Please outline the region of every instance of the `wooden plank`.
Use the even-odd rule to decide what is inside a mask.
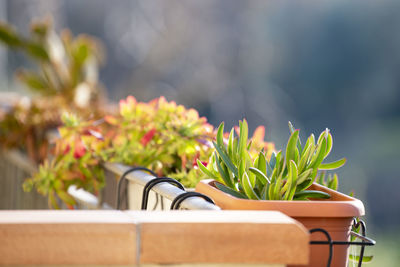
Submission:
[[[140,252],[140,263],[176,264],[183,263],[245,263],[258,264],[262,263],[277,264],[307,264],[309,255],[308,232],[301,224],[281,213],[272,211],[157,211],[149,213],[131,211],[127,213],[140,222],[141,235]]]
[[[125,211],[0,211],[0,264],[12,264],[27,265],[42,264],[47,265],[58,264],[123,265],[172,264],[172,266],[186,264],[307,264],[309,252],[309,235],[307,230],[297,222],[279,212],[265,211]]]
[[[0,213],[0,264],[20,264],[24,265],[37,264],[103,264],[130,265],[136,263],[136,226],[130,218],[119,212],[95,211],[4,211]]]

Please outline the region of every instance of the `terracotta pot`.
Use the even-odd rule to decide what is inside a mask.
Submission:
[[[212,198],[216,204],[223,209],[232,210],[277,210],[301,222],[307,229],[322,228],[328,231],[333,240],[338,241],[349,241],[350,233],[353,218],[364,215],[364,207],[361,201],[318,184],[314,184],[308,189],[324,191],[330,194],[332,198],[325,200],[299,201],[276,201],[239,199],[223,192],[215,187],[215,180],[202,180],[196,187],[196,191],[204,194]],[[310,267],[317,267],[326,266],[329,254],[329,250],[327,245],[311,245],[310,254]],[[332,267],[343,267],[347,266],[348,254],[348,246],[344,245],[335,245],[333,249]],[[325,241],[327,240],[323,234],[317,233],[313,233],[310,238],[314,241],[320,240]]]

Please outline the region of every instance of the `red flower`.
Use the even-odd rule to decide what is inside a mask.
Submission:
[[[70,150],[70,146],[68,143],[63,152],[63,155],[66,155]]]
[[[198,168],[198,164],[196,159],[193,163],[193,167],[196,168]],[[209,162],[201,161],[202,164],[206,167],[207,167],[208,163]]]
[[[86,149],[84,145],[80,139],[75,145],[74,156],[75,159],[78,159],[82,157],[86,153]]]
[[[143,146],[146,146],[152,139],[156,132],[156,129],[154,128],[152,129],[145,134],[141,139],[141,141],[140,141]]]

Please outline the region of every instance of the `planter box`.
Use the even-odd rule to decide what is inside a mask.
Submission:
[[[240,199],[225,193],[216,188],[214,180],[202,180],[196,187],[196,191],[205,194],[212,198],[221,209],[234,210],[277,210],[301,222],[307,229],[322,228],[328,231],[333,240],[342,241],[349,241],[351,227],[353,218],[364,215],[364,207],[361,201],[338,192],[317,184],[313,184],[309,189],[323,191],[330,194],[331,198],[327,200],[299,201],[271,201]],[[310,266],[315,267],[325,266],[328,260],[329,250],[327,245],[311,245]],[[347,266],[348,254],[348,246],[344,245],[334,246],[333,251],[332,267],[340,267]],[[325,236],[319,233],[315,233],[311,235],[311,240],[316,241],[320,240],[326,241]]]

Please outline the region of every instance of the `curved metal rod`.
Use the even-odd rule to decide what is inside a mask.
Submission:
[[[117,206],[117,210],[120,210],[121,201],[120,192],[122,187],[122,183],[126,178],[127,175],[132,172],[137,171],[145,171],[156,177],[157,177],[156,173],[149,169],[144,167],[133,167],[124,172],[118,182],[117,187],[117,201],[116,199]]]
[[[364,222],[365,221],[359,220],[357,223],[357,219],[354,218],[353,221],[354,227],[357,228],[360,226],[361,226],[361,232],[363,237],[365,237],[366,233],[366,226]],[[360,254],[359,258],[358,267],[361,267],[364,255],[365,245],[361,245]],[[365,243],[364,240],[365,239],[362,239],[362,243]]]
[[[327,267],[330,267],[332,259],[333,251],[333,245],[332,240],[330,235],[325,229],[319,228],[314,228],[309,231],[311,234],[317,232],[323,233],[327,238],[328,241],[310,241],[311,246],[312,245],[319,244],[329,244],[329,256],[327,264]]]
[[[156,185],[163,182],[167,182],[176,186],[182,190],[184,191],[185,189],[183,185],[176,180],[168,177],[162,177],[158,178],[155,178],[151,180],[144,186],[142,198],[142,202],[141,209],[146,211],[147,207],[149,194],[151,189]]]
[[[192,197],[200,197],[212,204],[216,205],[215,204],[213,200],[207,196],[197,192],[186,192],[179,195],[172,201],[170,210],[177,210],[179,209],[182,202],[186,199]]]

